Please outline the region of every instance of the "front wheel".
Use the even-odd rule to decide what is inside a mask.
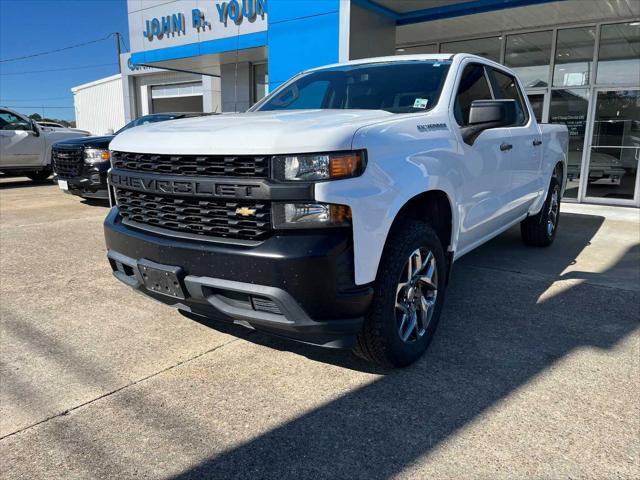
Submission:
[[[362,358],[387,367],[400,367],[408,365],[417,360],[427,349],[434,335],[440,316],[444,299],[447,272],[446,261],[441,243],[435,232],[427,223],[415,221],[397,227],[389,238],[382,257],[374,290],[372,305],[362,330],[357,339],[354,353]]]
[[[52,172],[50,169],[43,169],[45,170],[41,170],[34,172],[28,173],[27,176],[29,178],[33,181],[36,182],[42,182],[49,178]]]
[[[546,200],[541,210],[537,215],[526,218],[521,224],[521,235],[525,244],[534,246],[545,247],[551,245],[555,238],[558,226],[560,215],[560,194],[561,188],[557,179],[552,177]]]

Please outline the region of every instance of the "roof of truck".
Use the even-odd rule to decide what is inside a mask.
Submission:
[[[305,73],[330,68],[353,65],[362,65],[380,63],[402,62],[427,60],[436,61],[451,61],[455,58],[470,58],[479,62],[499,68],[511,72],[511,69],[501,64],[490,59],[473,54],[463,53],[440,53],[436,54],[423,54],[399,55],[367,58],[336,63],[310,69],[301,73]]]
[[[339,66],[352,65],[357,65],[373,63],[381,63],[422,60],[438,60],[442,61],[451,60],[455,54],[439,53],[441,54],[424,54],[400,55],[377,57],[367,58],[325,65],[307,70],[308,71],[312,71]]]
[[[400,55],[367,58],[331,64],[306,70],[306,72],[341,66],[370,64],[375,63],[384,63],[410,61],[430,60],[443,61],[450,61],[457,57],[470,57],[489,64],[499,65],[503,68],[507,68],[498,63],[487,58],[472,54],[462,53],[439,53],[437,54],[422,54]]]

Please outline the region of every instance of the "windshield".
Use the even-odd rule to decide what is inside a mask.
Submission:
[[[308,109],[351,109],[384,110],[394,113],[409,113],[429,110],[436,105],[451,61],[419,60],[374,64],[350,65],[313,71],[296,78],[282,89],[276,91],[251,111],[293,110]]]
[[[146,115],[134,120],[127,124],[115,133],[116,135],[126,130],[137,126],[144,125],[150,123],[160,122],[174,119],[182,117],[184,115],[164,114],[153,114],[151,115]]]

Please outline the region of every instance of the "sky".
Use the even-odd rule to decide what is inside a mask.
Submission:
[[[72,87],[118,73],[116,42],[113,36],[105,40],[85,46],[23,60],[5,61],[18,57],[30,55],[104,38],[111,33],[118,31],[123,34],[124,46],[122,51],[127,51],[129,47],[126,0],[0,0],[0,106],[5,106],[25,114],[38,113],[43,117],[74,120]]]

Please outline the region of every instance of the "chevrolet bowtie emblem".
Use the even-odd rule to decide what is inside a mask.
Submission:
[[[254,216],[256,213],[256,209],[245,207],[240,207],[236,209],[235,213],[238,215],[246,217],[250,216]]]

